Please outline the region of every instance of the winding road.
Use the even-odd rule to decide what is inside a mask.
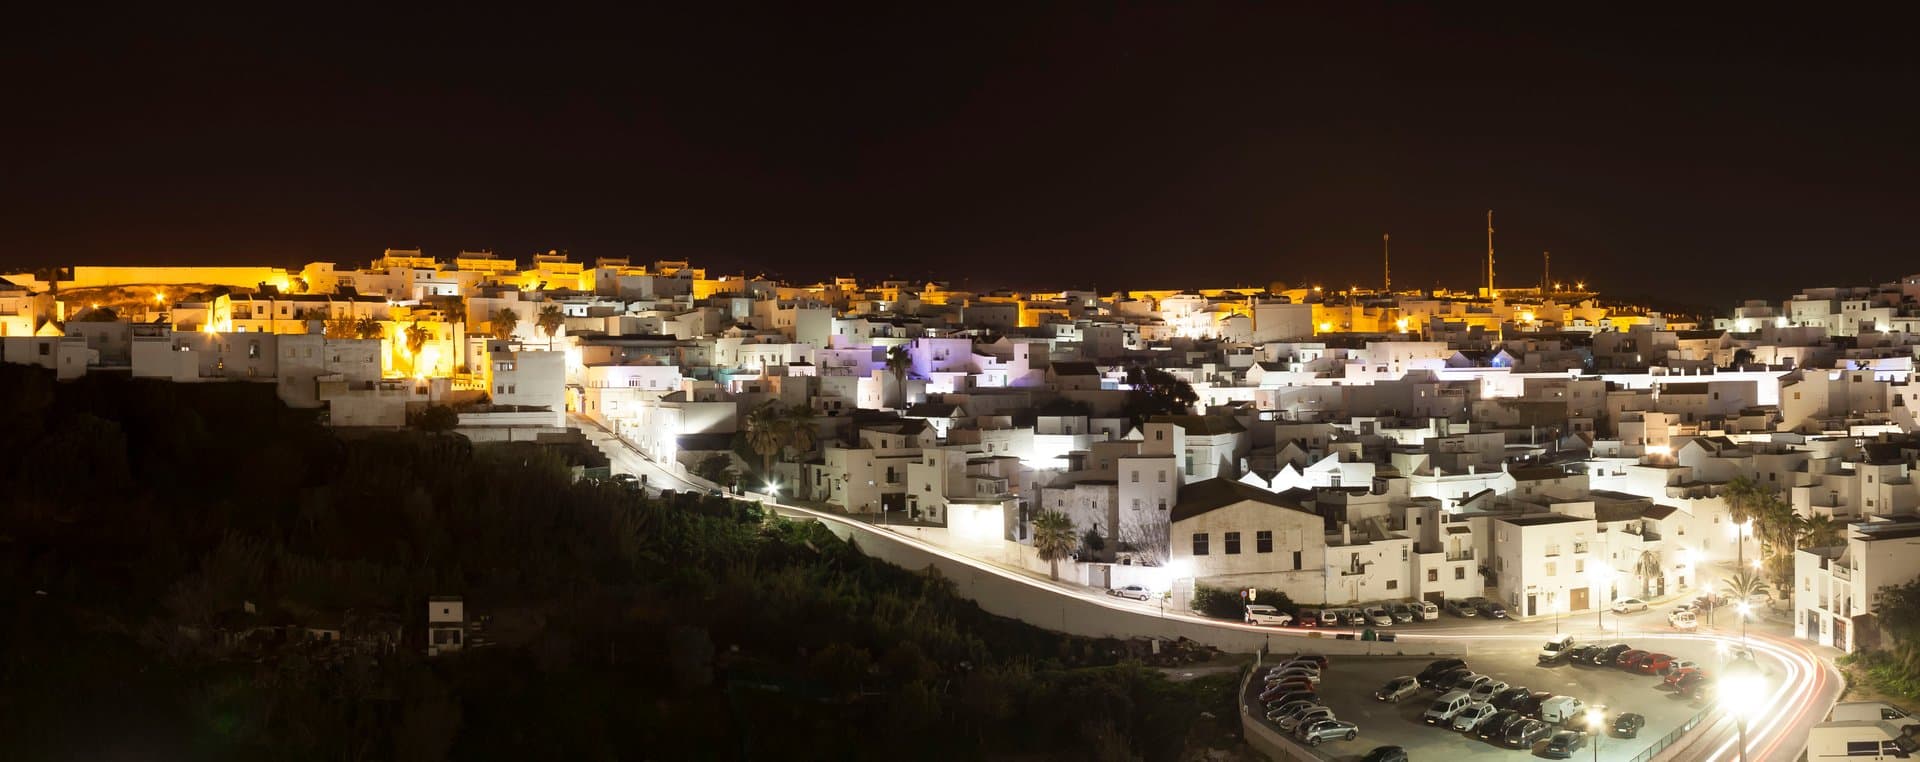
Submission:
[[[1745,760],[1786,762],[1800,758],[1810,726],[1823,720],[1845,685],[1831,662],[1807,643],[1756,629],[1744,638],[1767,672],[1767,694],[1749,721]],[[1607,614],[1598,623],[1581,614],[1561,618],[1498,622],[1443,620],[1441,625],[1415,624],[1395,633],[1400,641],[1440,640],[1453,645],[1538,643],[1550,632],[1565,631],[1595,640],[1627,639],[1636,635],[1712,642],[1729,648],[1742,642],[1740,632],[1710,631],[1678,634],[1666,626],[1663,613],[1652,610],[1626,615]],[[1162,608],[1156,604],[1113,597],[1087,587],[1065,583],[958,554],[905,532],[888,532],[891,536],[920,550],[1023,585],[1139,616],[1140,637],[1158,636],[1153,623],[1172,621],[1259,634],[1272,641],[1294,636],[1305,642],[1310,634],[1351,634],[1351,630],[1256,627]],[[575,422],[610,459],[613,472],[646,475],[650,491],[668,488],[703,492],[707,489],[653,462],[591,420],[576,416]],[[1691,737],[1654,759],[1723,762],[1743,759],[1738,748],[1738,727],[1724,715],[1692,731]],[[847,521],[844,517],[777,502],[774,496],[750,493],[744,497],[760,501],[785,516],[828,521]]]

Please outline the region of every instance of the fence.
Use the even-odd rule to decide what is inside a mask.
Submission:
[[[1695,713],[1686,721],[1655,742],[1630,760],[1630,762],[1647,762],[1655,757],[1673,745],[1689,732],[1703,722],[1715,708],[1710,705]]]

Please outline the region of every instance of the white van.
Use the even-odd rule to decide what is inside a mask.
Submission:
[[[1574,636],[1570,634],[1563,634],[1554,637],[1546,642],[1538,653],[1538,661],[1543,664],[1559,661],[1566,656],[1568,651],[1574,646],[1575,642]]]
[[[1436,604],[1426,601],[1417,601],[1410,604],[1414,610],[1419,621],[1430,621],[1439,619],[1440,613],[1440,609]]]
[[[1553,696],[1541,704],[1541,719],[1550,724],[1564,724],[1576,722],[1582,720],[1586,705],[1578,698],[1567,696]]]
[[[1245,623],[1255,625],[1263,625],[1284,626],[1292,623],[1292,617],[1279,611],[1274,606],[1259,604],[1253,604],[1245,606]]]
[[[1452,718],[1472,703],[1468,691],[1454,690],[1437,698],[1423,716],[1425,723],[1431,725],[1439,725],[1450,722]]]
[[[1830,722],[1863,721],[1902,720],[1909,716],[1908,712],[1892,705],[1880,702],[1844,702],[1834,705],[1826,720]]]
[[[1806,753],[1807,762],[1872,762],[1920,757],[1920,745],[1893,720],[1856,720],[1820,723],[1810,728]]]

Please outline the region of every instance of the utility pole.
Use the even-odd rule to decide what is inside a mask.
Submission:
[[[1495,298],[1495,263],[1493,237],[1495,230],[1493,226],[1493,210],[1487,210],[1487,236],[1488,243],[1486,272],[1487,276],[1487,295],[1490,300]]]
[[[1384,278],[1383,289],[1384,293],[1389,295],[1392,293],[1391,286],[1390,261],[1390,234],[1383,233],[1383,274]]]

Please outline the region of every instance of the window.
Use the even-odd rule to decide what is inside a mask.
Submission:
[[[1192,536],[1192,555],[1197,556],[1203,556],[1208,555],[1209,549],[1208,547],[1209,537],[1207,533],[1194,533]]]
[[[1403,562],[1409,560],[1410,547],[1405,546],[1401,546],[1401,556]]]
[[[1432,583],[1438,583],[1438,569],[1429,569],[1427,572],[1427,582]]]
[[[1256,533],[1256,551],[1259,553],[1268,553],[1272,552],[1273,537],[1271,530],[1263,530]]]
[[[1465,567],[1456,567],[1454,570],[1454,580],[1465,580]]]
[[[1162,469],[1158,471],[1158,483],[1167,483],[1167,474],[1166,470]]]
[[[1157,500],[1158,504],[1158,510],[1163,512],[1167,510],[1167,502],[1165,498],[1161,498]]]
[[[1549,577],[1557,576],[1557,563],[1550,561],[1545,563],[1545,575]]]
[[[1292,551],[1292,565],[1294,570],[1300,570],[1302,567],[1302,555],[1301,551]]]
[[[1140,475],[1139,471],[1135,470],[1130,472],[1130,483],[1139,483],[1140,479]]]
[[[1225,554],[1240,554],[1240,532],[1227,532],[1225,535]]]
[[[1389,579],[1386,583],[1386,590],[1397,590],[1397,580]]]
[[[1164,430],[1155,430],[1155,437],[1156,441],[1160,441],[1164,440]],[[1796,398],[1797,400],[1797,393]]]
[[[1574,571],[1575,574],[1584,574],[1584,559],[1576,559]]]

